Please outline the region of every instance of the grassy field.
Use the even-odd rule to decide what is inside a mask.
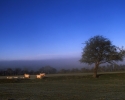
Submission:
[[[3,76],[0,80],[0,100],[43,100],[125,100],[125,73],[104,73],[106,74],[101,73],[98,79],[92,77],[91,73],[89,74],[66,74],[67,75],[56,74],[52,76],[53,75],[48,75],[43,79],[11,79],[13,80],[4,79]]]

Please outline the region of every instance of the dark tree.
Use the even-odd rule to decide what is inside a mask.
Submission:
[[[112,63],[118,61],[122,61],[125,54],[125,50],[123,48],[119,48],[114,45],[112,45],[111,41],[108,39],[102,36],[98,35],[96,36],[95,36],[91,38],[87,41],[85,41],[85,47],[83,48],[82,57],[80,60],[80,62],[86,63],[89,64],[95,64],[94,70],[94,74],[93,77],[97,77],[97,71],[100,64],[108,62],[108,63]]]
[[[7,75],[13,75],[13,70],[11,68],[7,68],[6,73],[7,71]]]
[[[20,69],[22,68],[15,68],[14,73],[15,71],[15,75],[20,75],[22,70]]]
[[[54,68],[50,66],[46,66],[39,69],[40,74],[41,73],[52,74],[53,74],[57,72],[58,71]]]

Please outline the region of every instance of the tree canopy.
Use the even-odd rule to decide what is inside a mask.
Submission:
[[[97,71],[98,67],[100,64],[108,62],[108,63],[112,63],[116,61],[122,61],[125,55],[125,50],[122,48],[120,48],[112,44],[112,43],[109,39],[99,35],[98,35],[96,36],[95,36],[91,38],[87,41],[85,41],[85,47],[83,48],[82,57],[80,60],[80,62],[86,63],[89,64],[93,64],[94,62],[95,66],[95,69],[94,67],[95,71],[95,76],[93,77],[97,77]]]

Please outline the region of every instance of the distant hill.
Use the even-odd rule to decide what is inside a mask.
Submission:
[[[91,68],[91,66],[86,64],[81,63],[79,62],[79,58],[64,58],[60,59],[56,59],[40,60],[21,60],[5,61],[0,61],[0,69],[11,68],[18,68],[16,67],[22,68],[26,68],[30,69],[37,70],[42,67],[49,66],[50,66],[57,69],[57,70],[64,69],[68,69],[77,68],[79,69],[85,67]],[[118,62],[118,64],[125,64],[125,60],[122,62]]]
[[[79,62],[79,58],[68,58],[64,59],[65,58],[61,59],[55,59],[41,60],[20,60],[6,61],[0,61],[0,69],[3,68],[9,68],[7,67],[13,68],[18,67],[22,68],[26,68],[30,69],[29,68],[34,70],[37,69],[42,68],[40,67],[48,66],[48,65],[57,69],[58,70],[63,68],[65,69],[78,68],[82,68],[84,64],[82,64]]]

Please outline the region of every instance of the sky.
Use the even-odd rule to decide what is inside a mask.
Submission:
[[[119,46],[125,46],[125,0],[0,0],[0,60],[28,60],[47,59],[66,58],[70,58],[81,57],[82,48],[84,47],[83,43],[87,40],[93,36],[97,35],[101,35],[111,40],[114,45]]]

